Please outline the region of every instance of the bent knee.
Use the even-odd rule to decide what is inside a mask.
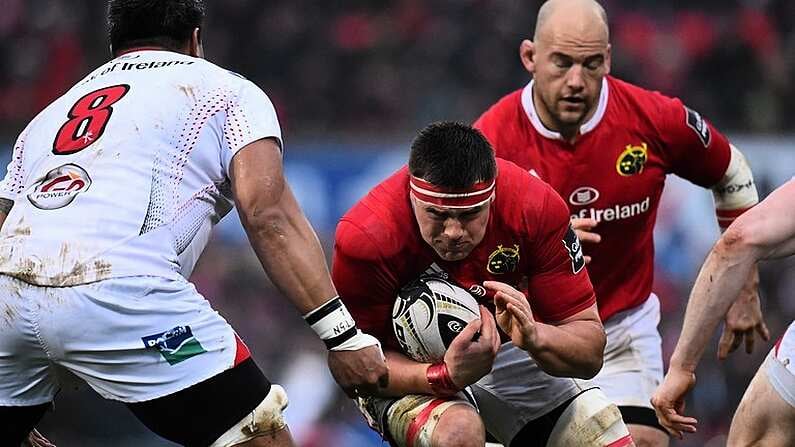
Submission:
[[[441,398],[425,395],[409,395],[400,399],[391,405],[387,413],[388,431],[394,445],[402,447],[437,447],[460,446],[466,447],[476,445],[483,446],[485,435],[482,421],[473,406],[461,396],[456,396],[449,398]],[[473,439],[462,439],[470,435]],[[475,443],[480,440],[480,444]]]
[[[608,445],[625,446],[633,445],[632,438],[617,406],[609,401],[601,390],[596,387],[585,391],[578,395],[566,408],[560,416],[550,434],[547,445],[578,446]]]
[[[485,429],[482,420],[476,411],[471,406],[465,405],[453,405],[440,415],[434,431],[431,438],[431,446],[436,447],[482,447],[485,443]]]

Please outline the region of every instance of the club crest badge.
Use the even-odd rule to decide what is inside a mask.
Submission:
[[[487,266],[487,271],[493,275],[509,273],[516,271],[520,259],[519,248],[519,244],[514,244],[513,247],[504,247],[503,245],[499,245],[489,256]]]
[[[641,143],[640,146],[627,145],[624,151],[619,156],[616,163],[616,171],[622,176],[630,176],[643,172],[645,165],[648,159],[647,143]]]

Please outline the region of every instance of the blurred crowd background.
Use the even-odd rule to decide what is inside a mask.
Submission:
[[[498,98],[529,81],[516,55],[520,40],[531,36],[540,1],[498,0],[348,0],[341,2],[298,0],[226,0],[210,3],[204,37],[206,57],[253,80],[271,96],[280,116],[286,141],[286,173],[329,253],[336,219],[371,186],[401,164],[414,131],[435,119],[471,120]],[[695,0],[687,2],[640,0],[604,0],[609,15],[613,48],[613,75],[680,98],[728,133],[749,158],[764,195],[795,173],[795,2],[788,0]],[[271,379],[286,385],[291,401],[286,417],[301,446],[379,446],[381,439],[366,428],[351,402],[339,393],[325,369],[324,348],[296,313],[272,288],[249,248],[234,214],[223,221],[192,278],[199,288],[242,335]],[[104,0],[0,0],[0,156],[8,159],[15,136],[37,112],[109,56],[104,20]],[[666,361],[676,342],[689,289],[707,250],[718,234],[709,193],[670,178],[658,218],[656,290],[663,303],[662,324]],[[119,404],[103,402],[84,386],[64,376],[65,385],[54,411],[47,415],[40,428],[61,446],[155,446],[168,444],[152,436]],[[687,407],[701,422],[700,432],[673,446],[723,446],[730,419],[746,385],[772,344],[758,342],[754,354],[737,353],[721,364],[711,349],[698,373],[699,384]],[[792,260],[762,265],[762,288],[765,313],[773,336],[778,337],[795,314]]]

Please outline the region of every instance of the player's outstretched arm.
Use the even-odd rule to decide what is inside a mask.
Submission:
[[[329,365],[336,380],[349,393],[370,394],[387,381],[387,370],[377,341],[357,330],[354,321],[337,297],[318,238],[304,215],[284,178],[281,151],[275,140],[268,138],[251,143],[239,151],[232,160],[230,170],[233,193],[240,217],[256,254],[273,283],[301,311],[330,348]]]
[[[722,360],[735,350],[745,341],[745,349],[747,353],[753,352],[756,334],[769,341],[769,333],[762,316],[758,286],[758,268],[753,266],[737,298],[727,312],[723,331],[718,346],[718,358]],[[727,142],[729,154],[729,164],[721,180],[712,187],[716,213],[720,227],[725,230],[735,218],[758,203],[758,196],[750,167],[741,151]],[[702,157],[709,159],[713,158],[702,150]],[[715,151],[722,146],[716,142]],[[714,164],[714,159],[706,162]]]
[[[687,307],[683,329],[672,360],[673,364],[693,371],[713,331],[721,318],[725,314],[759,260],[791,255],[795,249],[795,181],[791,181],[774,192],[765,200],[739,217],[726,231],[710,252],[695,282]]]
[[[536,321],[529,304],[524,294],[507,284],[494,281],[486,281],[483,286],[495,292],[496,317],[500,327],[510,336],[515,345],[529,352],[547,374],[564,377],[593,378],[602,367],[606,336],[595,304],[559,322],[547,324]]]
[[[684,398],[695,383],[695,369],[711,336],[720,320],[726,313],[758,260],[787,256],[795,252],[795,181],[791,181],[774,192],[765,200],[741,216],[730,226],[710,252],[695,282],[688,304],[682,331],[670,363],[670,367],[665,379],[652,398],[652,403],[662,424],[674,434],[680,436],[683,431],[695,431],[695,419],[683,417]]]

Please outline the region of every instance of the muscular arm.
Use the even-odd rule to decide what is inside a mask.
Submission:
[[[564,320],[553,324],[536,323],[538,327],[538,341],[529,347],[528,351],[546,373],[554,376],[573,377],[588,379],[596,375],[602,367],[606,336],[598,312],[596,303],[589,308],[579,312]]]
[[[725,314],[759,260],[782,257],[795,253],[795,181],[791,181],[774,192],[765,200],[738,218],[727,230],[709,254],[695,282],[688,304],[681,336],[671,360],[671,367],[693,372],[707,343],[719,321]]]
[[[596,375],[601,368],[606,337],[595,303],[583,310],[575,313],[560,321],[552,324],[547,324],[534,320],[532,308],[523,293],[505,283],[490,281],[486,281],[483,286],[495,292],[496,319],[500,327],[508,334],[515,345],[529,352],[543,370],[550,375],[567,377],[590,378]]]
[[[426,372],[430,364],[417,362],[396,351],[390,350],[385,350],[386,361],[390,374],[389,386],[381,390],[383,396],[403,396],[409,394],[433,394],[427,379]]]
[[[263,139],[252,143],[240,150],[231,161],[230,175],[234,197],[241,220],[256,254],[270,278],[279,290],[304,314],[318,307],[336,295],[328,270],[322,248],[314,231],[303,214],[283,176],[282,157],[277,143],[272,139]]]

